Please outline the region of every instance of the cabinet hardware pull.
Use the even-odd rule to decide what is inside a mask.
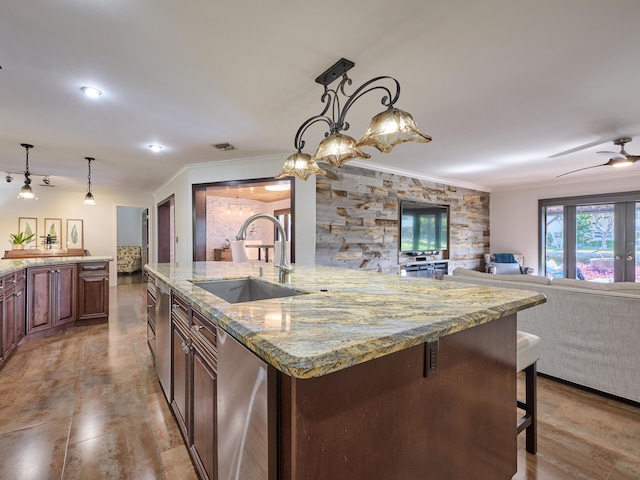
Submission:
[[[192,329],[197,332],[203,328],[203,326],[199,325],[194,325],[193,324]]]
[[[22,292],[20,291],[16,293],[15,296],[17,297],[21,296]]]
[[[188,354],[190,350],[190,348],[183,340],[182,344],[182,348],[186,355],[187,354]]]

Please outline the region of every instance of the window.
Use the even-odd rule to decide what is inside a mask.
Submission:
[[[640,191],[628,193],[557,199],[540,200],[540,271],[550,277],[563,277],[598,282],[640,281]]]

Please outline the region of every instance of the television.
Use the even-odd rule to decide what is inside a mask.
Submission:
[[[426,255],[436,255],[448,251],[449,225],[449,207],[445,205],[432,204],[409,201],[400,201],[400,218],[399,249],[401,253],[411,256]],[[444,258],[449,258],[445,253]]]

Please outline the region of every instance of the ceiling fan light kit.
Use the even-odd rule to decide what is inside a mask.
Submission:
[[[315,82],[324,86],[324,92],[320,100],[325,105],[321,113],[306,120],[299,128],[294,139],[294,145],[297,151],[286,159],[283,169],[275,178],[294,176],[302,180],[307,180],[311,174],[327,174],[317,163],[327,163],[338,168],[348,161],[359,158],[367,159],[371,157],[360,149],[364,146],[373,146],[383,153],[389,153],[396,144],[412,141],[426,143],[432,141],[431,137],[422,133],[411,115],[394,107],[400,95],[400,86],[397,80],[388,76],[376,77],[362,84],[350,94],[346,93],[347,88],[353,83],[346,73],[356,64],[343,58],[316,78]],[[347,113],[355,102],[364,95],[373,91],[381,91],[383,95],[381,102],[387,109],[373,117],[366,132],[359,141],[341,132],[348,130],[350,126],[346,119]],[[303,152],[305,144],[303,137],[309,126],[319,122],[326,123],[329,128],[313,156]],[[338,87],[329,88],[330,84],[341,77]]]
[[[621,147],[620,152],[606,151],[599,151],[598,154],[610,157],[608,161],[603,164],[586,167],[564,173],[556,177],[559,178],[581,171],[604,166],[621,167],[632,166],[636,161],[640,160],[640,155],[631,155],[625,151],[625,144],[631,142],[633,138],[627,137],[623,137],[613,141],[614,145],[618,145]]]

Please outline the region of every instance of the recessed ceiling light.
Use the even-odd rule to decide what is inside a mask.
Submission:
[[[94,98],[98,97],[102,94],[101,90],[98,89],[94,87],[88,86],[84,86],[80,89],[89,97]]]
[[[159,152],[161,151],[163,147],[160,145],[156,144],[152,144],[148,147],[154,152]]]

